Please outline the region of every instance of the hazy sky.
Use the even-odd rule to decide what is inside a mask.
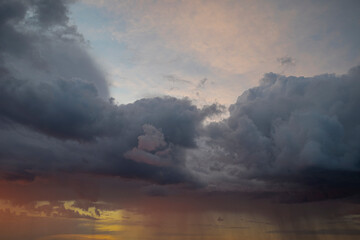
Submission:
[[[360,235],[360,177],[360,1],[288,1],[282,0],[256,1],[144,1],[0,0],[0,239],[13,240],[163,240],[233,240],[246,239],[303,240],[358,239]]]
[[[108,1],[80,1],[71,7],[71,18],[90,43],[93,54],[106,71],[112,95],[121,103],[128,103],[143,97],[166,95],[181,97],[188,96],[198,104],[218,102],[224,104],[231,104],[245,90],[256,85],[264,73],[271,72],[300,76],[310,76],[326,73],[344,74],[350,68],[360,63],[359,53],[360,29],[359,5],[357,1],[288,1],[276,0],[264,1],[258,0],[250,1]]]

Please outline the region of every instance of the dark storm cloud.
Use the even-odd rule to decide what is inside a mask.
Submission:
[[[259,86],[245,91],[230,108],[230,117],[220,122],[216,122],[204,127],[203,122],[206,118],[223,112],[223,107],[215,104],[200,109],[192,104],[190,100],[169,97],[142,99],[131,104],[117,105],[109,97],[106,80],[101,70],[87,52],[86,41],[69,22],[67,6],[68,1],[0,1],[0,173],[0,180],[30,182],[40,176],[44,178],[64,174],[87,174],[93,176],[108,176],[144,180],[158,184],[169,184],[216,185],[226,189],[240,186],[252,189],[273,185],[285,190],[298,185],[312,189],[323,189],[325,198],[333,196],[343,196],[359,190],[360,126],[360,67],[351,69],[347,74],[340,76],[325,74],[309,78],[301,77],[287,77],[271,73],[265,75]],[[293,63],[292,57],[278,60],[284,65]],[[203,79],[198,87],[204,87],[207,79]],[[183,81],[170,76],[166,77],[172,81]]]
[[[356,110],[360,108],[360,67],[355,67],[346,74],[341,76],[326,74],[308,78],[302,77],[287,77],[271,73],[265,75],[259,86],[245,91],[230,108],[230,117],[221,122],[208,125],[208,143],[214,147],[218,146],[222,149],[223,161],[220,167],[225,176],[240,179],[255,179],[282,184],[299,184],[310,187],[327,189],[331,188],[358,190],[360,160],[360,112]],[[214,166],[218,161],[214,161]]]
[[[185,149],[196,147],[195,140],[202,122],[206,117],[219,111],[217,104],[199,109],[186,99],[164,98],[143,99],[127,105],[115,105],[109,100],[107,85],[104,75],[100,69],[87,53],[87,45],[74,26],[69,25],[67,1],[0,1],[0,65],[0,141],[1,145],[0,156],[1,167],[0,178],[9,181],[32,181],[38,176],[48,177],[53,174],[66,173],[79,173],[140,179],[163,184],[190,182],[196,181],[183,166]],[[165,164],[154,165],[151,159],[158,159]],[[137,150],[141,154],[134,157],[130,153]]]
[[[84,44],[79,39],[80,34],[76,32],[74,27],[66,25],[68,20],[66,7],[63,1],[2,1],[0,5],[1,32],[0,43],[1,72],[0,93],[0,116],[55,136],[65,138],[89,139],[98,130],[93,129],[85,131],[82,126],[86,127],[94,122],[98,114],[101,103],[97,99],[98,95],[107,96],[107,86],[103,76],[86,52]],[[54,28],[42,29],[45,20]],[[70,41],[69,36],[74,38]],[[52,14],[53,10],[57,14]]]
[[[66,25],[69,19],[68,16],[68,9],[66,5],[64,5],[71,1],[65,0],[54,1],[42,0],[33,0],[36,6],[35,10],[35,14],[41,24],[41,25],[45,26],[58,25]]]
[[[156,99],[144,99],[128,105],[118,106],[111,105],[106,113],[105,120],[99,122],[100,126],[97,130],[99,134],[109,133],[107,136],[97,137],[94,141],[86,142],[73,140],[65,141],[56,138],[56,135],[46,135],[39,132],[35,132],[11,122],[3,123],[0,140],[3,148],[0,152],[3,178],[10,180],[31,180],[36,176],[49,176],[58,172],[79,173],[87,173],[106,176],[118,176],[127,178],[142,179],[163,184],[189,182],[195,181],[183,166],[184,156],[184,148],[195,147],[194,139],[197,135],[198,129],[202,120],[208,115],[203,114],[209,110],[199,110],[186,100],[179,100],[170,98],[166,99],[154,98]],[[142,129],[147,126],[156,126],[162,130],[163,136],[160,149],[146,148],[142,145],[141,150],[149,159],[156,158],[164,162],[164,165],[158,166],[151,164],[151,160],[147,161],[142,161],[129,156],[128,152],[139,146],[138,139],[145,136]],[[93,125],[85,126],[87,131],[92,130]]]
[[[37,130],[56,137],[63,138],[90,140],[102,131],[95,126],[105,106],[103,102],[98,100],[97,91],[94,85],[88,82],[76,79],[69,80],[61,78],[52,80],[52,79],[31,81],[31,79],[20,79],[7,75],[3,74],[0,84],[0,113],[2,117],[28,126]]]
[[[18,54],[25,51],[29,48],[30,44],[28,41],[28,36],[25,36],[19,32],[15,30],[14,25],[16,23],[23,19],[26,13],[26,6],[18,1],[8,1],[2,0],[4,1],[0,1],[0,33],[1,31],[0,40],[0,48],[1,54],[5,53]]]

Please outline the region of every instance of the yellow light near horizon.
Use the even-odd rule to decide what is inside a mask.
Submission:
[[[60,235],[55,235],[49,236],[42,238],[37,239],[40,240],[62,240],[66,239],[73,240],[122,240],[114,237],[110,235],[105,235],[101,234],[97,235],[83,234],[58,234]]]
[[[353,214],[338,218],[336,222],[330,224],[325,211],[318,215],[307,211],[309,205],[271,205],[278,210],[276,216],[266,214],[266,207],[259,211],[237,211],[233,212],[224,210],[180,211],[165,211],[158,205],[149,202],[148,211],[135,210],[131,211],[123,209],[111,210],[97,210],[102,212],[95,218],[87,218],[95,214],[95,209],[89,208],[88,211],[76,207],[75,201],[62,202],[57,209],[53,209],[54,213],[63,211],[62,204],[66,210],[77,212],[74,216],[45,214],[41,212],[41,207],[33,207],[40,205],[49,205],[44,202],[30,204],[28,209],[24,206],[17,205],[7,201],[0,201],[0,209],[3,213],[0,217],[0,239],[9,239],[5,236],[11,236],[11,239],[22,240],[26,236],[35,240],[140,240],[144,239],[165,240],[256,240],[260,239],[277,240],[286,239],[309,240],[315,238],[319,240],[335,240],[339,237],[344,240],[355,240],[358,235],[350,235],[358,230],[358,214]],[[296,214],[296,219],[288,217]]]

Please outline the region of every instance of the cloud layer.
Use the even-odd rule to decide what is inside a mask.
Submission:
[[[286,191],[296,186],[306,189],[344,189],[351,192],[358,191],[359,180],[360,138],[360,81],[360,67],[353,68],[345,75],[326,74],[313,77],[288,77],[272,73],[266,74],[258,86],[245,91],[229,109],[231,115],[222,121],[205,125],[204,120],[208,117],[221,113],[224,107],[215,104],[199,108],[189,100],[170,97],[140,99],[132,104],[118,105],[110,98],[105,75],[88,53],[88,46],[82,35],[69,22],[67,6],[68,1],[19,1],[0,1],[0,72],[0,179],[7,181],[21,181],[30,182],[38,177],[47,178],[54,176],[83,174],[134,179],[157,184],[180,184],[224,190],[252,190],[259,191],[269,186]],[[293,59],[289,57],[278,60],[284,65],[293,63]],[[204,88],[207,78],[199,82],[198,88]]]

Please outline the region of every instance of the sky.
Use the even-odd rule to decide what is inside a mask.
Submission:
[[[190,98],[197,104],[210,104],[216,101],[228,105],[233,104],[242,92],[257,85],[264,73],[271,72],[282,74],[308,77],[325,73],[343,74],[359,63],[359,22],[357,1],[284,1],[280,0],[260,1],[115,1],[80,1],[73,5],[71,19],[90,42],[91,50],[106,71],[112,94],[121,103],[130,103],[140,98],[167,95]]]
[[[358,239],[360,234],[360,187],[360,85],[360,1],[240,0],[236,1],[114,0],[0,0],[0,239],[57,240],[160,240],[164,239],[213,240]]]

